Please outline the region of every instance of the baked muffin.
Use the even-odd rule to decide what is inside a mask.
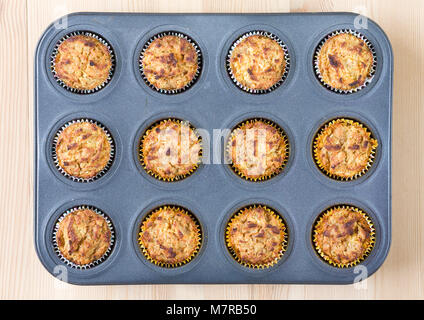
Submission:
[[[269,178],[282,171],[288,157],[288,143],[284,134],[273,124],[265,120],[256,119],[244,122],[235,129],[233,131],[228,142],[227,148],[232,164],[233,169],[241,176],[250,180],[263,180]]]
[[[286,247],[286,241],[287,235],[285,226],[280,217],[267,207],[260,205],[247,207],[241,210],[232,218],[227,227],[227,244],[230,250],[238,261],[244,265],[254,267],[268,267],[273,265],[282,255]]]
[[[352,207],[338,207],[328,210],[316,224],[314,230],[314,242],[316,249],[325,260],[336,266],[343,267],[354,265],[364,258],[369,253],[373,246],[374,240],[374,230],[371,222],[367,216],[360,210]]]
[[[347,33],[342,33],[328,38],[319,51],[317,58],[319,74],[323,82],[332,88],[346,91],[356,89],[362,86],[370,76],[372,71],[374,58],[371,50],[365,41],[354,35]]]
[[[364,127],[360,124],[351,120],[345,119],[338,119],[332,121],[324,127],[318,135],[315,140],[314,156],[317,163],[321,170],[331,177],[345,179],[352,179],[361,175],[367,171],[371,165],[374,157],[374,152],[378,145],[377,140],[371,138],[371,133]]]
[[[190,83],[196,76],[199,68],[197,51],[193,44],[186,39],[175,35],[167,35],[153,40],[148,46],[142,55],[141,61],[142,65],[142,71],[148,82],[157,89],[168,90],[175,90],[182,89],[190,84]]]
[[[55,151],[57,163],[60,169],[68,175],[75,178],[88,179],[96,177],[100,173],[108,166],[111,156],[111,140],[103,129],[97,124],[87,121],[73,122],[59,133],[55,147]]]
[[[56,234],[56,242],[60,252],[63,257],[77,265],[86,265],[94,262],[100,259],[106,255],[111,245],[111,230],[105,218],[90,209],[78,209],[66,215],[58,224],[58,228]]]
[[[97,39],[86,35],[75,35],[68,38],[61,43],[58,48],[54,60],[54,70],[58,79],[64,83],[68,88],[79,90],[92,90],[100,87],[109,80],[112,64],[112,60],[111,53],[106,45]]]
[[[160,122],[147,130],[142,139],[140,147],[140,154],[142,163],[147,172],[159,179],[168,181],[179,180],[186,177],[196,170],[201,160],[201,140],[196,134],[194,130],[188,123],[173,119],[168,119]]]
[[[164,206],[156,210],[143,222],[139,236],[139,242],[147,258],[156,264],[171,267],[177,266],[188,262],[198,252],[200,245],[200,232],[197,224],[194,219],[189,215],[187,211],[179,207]]]
[[[244,39],[233,48],[230,54],[230,66],[231,72],[237,82],[248,89],[255,90],[265,90],[269,89],[276,84],[282,79],[286,69],[285,51],[278,42],[266,36],[260,35],[251,35]]]

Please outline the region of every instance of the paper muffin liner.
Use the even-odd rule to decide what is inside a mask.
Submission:
[[[263,94],[271,92],[277,88],[282,85],[287,78],[290,68],[290,58],[287,46],[274,34],[270,32],[259,30],[244,33],[232,44],[229,50],[227,55],[226,68],[228,74],[235,85],[240,89],[246,92],[253,94]],[[254,35],[258,35],[267,37],[277,42],[284,51],[285,65],[285,69],[281,79],[269,88],[267,89],[252,89],[245,86],[238,81],[235,77],[232,70],[231,65],[231,58],[233,51],[236,47],[240,43],[247,38]]]
[[[105,261],[108,257],[112,251],[115,243],[115,232],[114,227],[109,217],[103,212],[99,209],[93,206],[89,205],[79,205],[71,208],[65,211],[58,219],[55,224],[52,237],[53,249],[61,261],[70,267],[81,270],[86,270],[94,267]],[[84,209],[88,209],[93,211],[100,216],[104,218],[110,230],[111,235],[110,240],[110,244],[108,249],[102,257],[88,264],[79,265],[71,261],[64,257],[59,248],[57,241],[57,233],[59,229],[61,221],[70,213]]]
[[[103,38],[99,35],[93,32],[89,31],[75,31],[67,34],[58,41],[55,45],[52,53],[50,57],[50,68],[53,74],[54,78],[59,85],[68,91],[73,93],[80,94],[89,94],[97,92],[105,87],[111,80],[114,74],[116,61],[115,60],[115,54],[113,49],[111,45]],[[66,40],[74,36],[77,36],[80,35],[91,37],[99,41],[107,48],[111,58],[111,66],[109,71],[109,75],[105,82],[98,86],[93,89],[79,89],[71,87],[65,84],[65,82],[61,80],[57,73],[55,69],[55,62],[59,47]]]
[[[114,141],[112,136],[106,127],[102,124],[92,119],[84,118],[80,118],[68,122],[61,127],[56,133],[54,137],[51,149],[51,153],[53,160],[54,165],[61,174],[67,178],[75,182],[87,183],[97,180],[105,174],[111,167],[115,157],[115,146]],[[104,168],[94,176],[88,179],[79,177],[73,176],[69,174],[60,166],[56,151],[57,143],[60,136],[63,131],[68,127],[73,124],[78,123],[83,123],[86,122],[97,125],[106,135],[108,141],[110,145],[110,155],[109,160]]]
[[[376,70],[377,66],[377,58],[375,49],[371,42],[362,34],[354,30],[350,29],[340,29],[342,30],[337,30],[329,34],[322,39],[320,43],[315,50],[314,58],[313,65],[314,63],[315,74],[317,78],[324,87],[334,92],[341,94],[349,94],[357,92],[361,90],[371,83],[375,75]],[[362,40],[367,46],[371,52],[373,57],[373,62],[368,76],[364,83],[360,86],[349,90],[343,90],[335,88],[326,83],[323,79],[321,73],[319,69],[319,58],[320,52],[325,42],[334,36],[338,35],[340,34],[350,34]]]
[[[261,118],[253,118],[244,121],[238,124],[232,131],[228,139],[226,146],[226,154],[227,162],[230,163],[230,167],[232,171],[242,178],[249,181],[256,182],[260,182],[268,180],[276,176],[281,173],[284,169],[288,161],[290,154],[290,144],[287,136],[283,129],[278,125],[272,121],[267,119]],[[273,173],[256,178],[254,178],[244,175],[236,166],[232,161],[231,154],[232,145],[231,144],[233,136],[234,136],[235,130],[243,127],[249,123],[253,123],[256,122],[263,122],[277,129],[283,139],[285,143],[285,147],[284,160],[283,164]]]
[[[139,60],[139,69],[141,73],[142,78],[148,87],[157,92],[164,94],[171,95],[181,93],[187,90],[193,86],[197,81],[199,77],[202,70],[203,65],[202,60],[202,53],[197,43],[191,38],[187,35],[181,32],[172,31],[168,31],[159,33],[150,38],[144,45],[140,53]],[[161,38],[167,36],[175,36],[187,40],[194,48],[196,52],[197,56],[197,70],[194,76],[189,83],[186,84],[183,88],[170,90],[158,88],[151,83],[147,78],[144,72],[143,61],[145,52],[152,42],[157,39]]]
[[[146,259],[150,262],[160,267],[167,268],[175,268],[180,267],[187,264],[194,259],[199,252],[202,244],[203,237],[200,224],[198,220],[191,212],[184,208],[176,205],[163,205],[151,211],[143,220],[140,227],[138,242],[141,251]],[[158,261],[151,257],[147,250],[144,246],[141,238],[142,234],[145,230],[145,226],[153,214],[164,209],[170,209],[175,210],[187,216],[189,216],[196,225],[196,229],[197,233],[196,236],[198,243],[196,248],[193,252],[188,258],[183,261],[175,263],[167,263]]]
[[[282,257],[286,251],[288,246],[288,232],[286,224],[281,216],[276,212],[272,209],[264,205],[260,204],[255,204],[246,206],[240,209],[232,216],[227,224],[225,235],[225,242],[228,250],[232,257],[241,265],[248,268],[255,269],[264,269],[269,268],[275,265]],[[237,255],[235,251],[232,247],[230,243],[230,234],[233,224],[239,216],[243,215],[244,211],[250,209],[254,209],[258,207],[263,207],[268,213],[278,219],[280,223],[281,229],[284,233],[284,238],[282,242],[282,248],[275,259],[269,263],[263,264],[252,264],[248,262],[244,261]]]
[[[317,219],[314,224],[313,235],[312,240],[314,245],[314,249],[323,260],[329,264],[335,267],[340,268],[347,268],[352,267],[364,261],[369,255],[374,247],[376,241],[376,237],[374,225],[369,215],[360,209],[356,207],[348,205],[337,205],[328,209],[321,213]],[[353,261],[349,263],[338,263],[334,261],[323,252],[319,246],[317,242],[317,238],[318,234],[316,230],[319,225],[321,224],[324,217],[332,214],[334,209],[348,209],[360,213],[364,218],[367,222],[369,226],[371,231],[370,236],[370,242],[367,248],[362,256]]]
[[[186,178],[195,172],[199,167],[202,162],[203,147],[202,146],[202,139],[195,127],[191,125],[188,121],[184,121],[176,118],[166,118],[168,119],[163,119],[155,122],[151,125],[149,127],[145,132],[140,139],[139,146],[139,150],[138,159],[141,165],[146,172],[151,176],[161,181],[169,182],[173,182],[182,180]],[[185,174],[179,175],[175,177],[169,178],[163,177],[158,174],[152,170],[148,169],[144,159],[143,150],[143,144],[145,139],[154,127],[158,125],[167,121],[171,121],[180,124],[184,124],[188,125],[190,129],[192,129],[198,140],[200,144],[199,156],[199,160],[189,172]]]
[[[356,179],[364,175],[371,167],[374,161],[376,154],[376,150],[378,146],[378,141],[374,138],[372,133],[366,126],[359,122],[350,119],[342,118],[338,118],[328,122],[321,127],[316,135],[315,134],[313,145],[313,154],[314,160],[316,164],[322,173],[335,180],[342,181],[351,181]],[[364,169],[359,172],[351,177],[341,177],[337,175],[333,174],[326,170],[324,166],[321,162],[319,158],[318,141],[319,137],[324,133],[327,128],[336,123],[345,123],[360,127],[366,130],[366,132],[370,133],[370,141],[372,148],[369,157],[368,162]]]

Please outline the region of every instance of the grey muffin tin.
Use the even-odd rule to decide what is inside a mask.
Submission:
[[[34,223],[35,247],[41,262],[50,273],[71,283],[85,285],[108,284],[227,283],[252,283],[347,284],[373,274],[382,264],[388,253],[391,240],[391,132],[393,59],[391,46],[384,32],[372,21],[368,20],[368,29],[357,30],[371,41],[376,51],[377,67],[373,81],[358,93],[337,94],[321,85],[314,73],[313,54],[321,39],[337,29],[354,29],[355,14],[347,13],[285,14],[143,14],[115,13],[75,13],[65,17],[66,29],[56,28],[53,23],[43,34],[37,47],[35,61],[35,154]],[[291,149],[289,160],[282,174],[263,182],[248,182],[235,175],[226,164],[204,164],[193,174],[184,180],[170,183],[158,181],[146,173],[137,161],[137,144],[139,137],[149,125],[157,120],[169,117],[189,120],[195,127],[208,130],[212,136],[213,129],[233,128],[238,122],[255,117],[267,118],[279,124],[288,135]],[[243,206],[256,203],[266,204],[276,210],[286,221],[289,233],[288,248],[282,259],[274,267],[259,270],[242,267],[230,255],[224,243],[225,227],[231,215]],[[364,123],[378,140],[377,156],[371,170],[358,179],[348,182],[332,180],[321,173],[312,159],[312,140],[320,125],[338,116],[352,118]],[[142,219],[151,209],[164,204],[176,204],[186,208],[196,216],[202,226],[203,240],[201,250],[193,260],[184,266],[171,269],[155,266],[144,258],[137,244],[137,234]],[[113,47],[117,63],[111,81],[100,91],[90,94],[78,94],[67,91],[54,80],[50,67],[50,56],[57,40],[73,31],[90,31],[98,34]],[[75,182],[61,175],[52,162],[51,151],[52,137],[64,123],[77,118],[89,118],[101,122],[112,134],[116,149],[114,162],[104,176],[92,182]],[[312,246],[312,226],[318,215],[327,208],[339,204],[349,204],[361,208],[371,216],[376,229],[376,243],[370,255],[357,267],[341,269],[329,265],[318,256]],[[288,48],[290,59],[290,71],[284,83],[269,94],[253,94],[243,92],[230,79],[225,68],[227,53],[231,45],[240,35],[253,30],[269,31],[278,36]],[[190,89],[178,94],[169,95],[156,92],[145,84],[138,68],[138,59],[142,46],[153,35],[166,31],[177,31],[186,34],[196,42],[202,53],[203,64],[200,77]],[[92,205],[103,211],[112,221],[115,231],[115,244],[109,257],[97,266],[84,270],[67,267],[53,251],[52,234],[56,220],[66,210],[77,205]],[[223,140],[211,146],[211,155],[215,155],[225,147]]]

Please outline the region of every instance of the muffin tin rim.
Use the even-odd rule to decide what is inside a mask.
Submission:
[[[389,177],[389,179],[391,178]],[[389,210],[391,209],[389,208]],[[389,147],[390,148],[390,146]],[[390,213],[390,211],[389,212]],[[390,167],[389,168],[390,168]],[[390,220],[390,219],[389,219]],[[390,221],[389,222],[390,222]]]

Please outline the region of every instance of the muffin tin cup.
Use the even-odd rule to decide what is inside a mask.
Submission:
[[[51,150],[51,157],[52,155],[54,165],[59,172],[65,177],[75,182],[86,183],[92,182],[97,180],[107,173],[114,161],[116,147],[112,136],[108,129],[104,125],[97,121],[92,119],[85,118],[81,118],[70,121],[65,124],[58,130],[53,139]],[[94,176],[90,178],[84,178],[73,176],[68,173],[60,166],[56,151],[57,144],[60,134],[68,127],[73,124],[80,123],[85,123],[83,122],[94,124],[101,128],[106,135],[110,146],[110,154],[109,159],[105,167],[99,172]]]
[[[163,119],[155,122],[151,125],[148,128],[145,132],[141,137],[139,141],[138,155],[138,159],[141,165],[145,171],[147,173],[158,180],[166,182],[174,182],[183,180],[193,174],[199,167],[202,163],[203,148],[202,147],[202,138],[197,132],[196,128],[189,123],[188,121],[170,117],[170,118]],[[187,124],[189,128],[193,131],[197,138],[200,144],[199,160],[187,174],[181,175],[177,175],[176,177],[168,178],[163,177],[151,170],[147,168],[144,158],[143,151],[143,144],[144,140],[148,134],[155,126],[164,122],[165,121],[170,121],[175,122],[181,124]]]
[[[376,72],[377,66],[377,57],[375,49],[372,43],[362,34],[352,29],[340,29],[329,34],[322,39],[320,43],[317,47],[314,54],[314,59],[313,63],[316,77],[324,87],[336,93],[343,94],[348,94],[355,93],[365,88],[371,83],[374,78]],[[322,77],[321,73],[319,69],[319,58],[320,52],[326,41],[335,36],[341,34],[350,34],[364,41],[370,50],[373,56],[373,62],[369,73],[366,80],[361,86],[354,88],[350,90],[343,90],[335,88],[325,82]]]
[[[368,172],[371,168],[373,164],[376,157],[376,150],[378,146],[378,141],[374,138],[373,134],[366,126],[361,123],[351,119],[345,118],[339,117],[341,118],[334,119],[326,123],[321,127],[317,133],[314,138],[313,147],[313,157],[316,165],[322,173],[335,180],[344,181],[351,181],[359,178]],[[323,132],[331,125],[336,123],[345,123],[357,126],[364,128],[366,132],[371,133],[370,139],[371,137],[372,148],[369,157],[368,161],[364,169],[363,169],[358,173],[351,177],[341,177],[332,173],[325,169],[319,158],[318,152],[319,153],[317,145],[318,143],[318,139]]]
[[[68,91],[73,93],[80,94],[91,94],[99,91],[105,87],[111,80],[113,76],[116,66],[115,53],[111,45],[104,39],[98,34],[90,31],[74,31],[67,34],[60,39],[56,44],[50,57],[50,68],[54,78],[59,85]],[[107,48],[111,58],[111,67],[109,71],[109,75],[107,79],[100,85],[92,89],[79,89],[68,86],[57,74],[55,68],[55,62],[59,47],[63,42],[71,37],[80,35],[87,36],[99,41]]]
[[[238,124],[232,131],[226,142],[225,154],[226,160],[230,165],[231,169],[240,177],[248,181],[257,182],[265,181],[270,179],[280,174],[285,168],[290,156],[290,143],[288,138],[286,134],[282,128],[274,122],[268,119],[262,118],[253,118],[244,121]],[[267,175],[263,175],[257,178],[254,178],[244,175],[231,160],[231,142],[234,135],[235,130],[240,128],[249,123],[256,122],[261,121],[272,126],[273,128],[277,129],[285,143],[284,161],[280,167],[276,171],[272,173]]]
[[[227,55],[226,68],[227,72],[231,79],[234,84],[240,89],[248,93],[253,94],[263,94],[271,92],[281,86],[287,78],[290,68],[290,56],[288,51],[288,47],[274,34],[270,32],[261,30],[247,32],[240,36],[231,46],[229,50]],[[285,69],[283,74],[280,80],[267,89],[252,89],[245,86],[238,81],[234,75],[230,64],[233,51],[242,41],[251,36],[255,36],[256,35],[265,36],[272,40],[276,41],[284,51],[285,63]]]
[[[140,227],[140,231],[138,240],[139,248],[146,259],[151,263],[157,266],[164,268],[177,268],[185,265],[189,263],[196,257],[199,252],[202,245],[203,237],[201,227],[199,222],[195,216],[189,211],[183,207],[175,205],[163,205],[151,211],[144,218],[142,222]],[[188,258],[183,261],[175,263],[167,263],[160,261],[156,260],[150,256],[148,251],[143,244],[141,240],[141,234],[143,230],[145,224],[153,214],[159,210],[169,208],[180,210],[179,212],[191,218],[193,222],[195,222],[197,228],[197,232],[196,236],[198,244],[192,254]]]
[[[369,215],[357,207],[348,205],[336,205],[321,213],[316,220],[314,224],[313,231],[313,240],[314,248],[319,256],[327,263],[335,267],[340,268],[349,268],[357,265],[363,261],[369,256],[375,245],[376,241],[376,234],[374,224]],[[362,256],[349,263],[339,263],[335,261],[326,255],[319,246],[317,242],[317,237],[316,228],[322,221],[325,216],[331,214],[334,209],[338,209],[343,208],[352,210],[361,214],[367,222],[369,226],[371,231],[370,236],[370,242],[367,248]]]
[[[155,35],[148,40],[143,47],[140,53],[139,60],[139,70],[141,73],[142,78],[148,87],[157,92],[168,95],[172,95],[184,92],[193,86],[197,81],[199,77],[202,70],[203,64],[203,60],[202,53],[198,45],[194,40],[184,33],[175,31],[170,31],[166,32],[162,32]],[[145,52],[152,42],[157,39],[161,38],[167,36],[175,36],[187,40],[194,48],[196,52],[197,56],[197,70],[193,78],[182,88],[170,90],[158,88],[149,81],[146,76],[144,72],[143,61]]]
[[[266,269],[272,267],[278,263],[283,256],[287,249],[289,236],[287,227],[281,216],[274,210],[265,205],[259,204],[255,204],[246,206],[240,209],[232,216],[227,224],[226,228],[225,237],[225,242],[228,250],[232,257],[241,265],[248,268],[255,269]],[[240,258],[232,247],[230,243],[230,234],[232,226],[236,218],[242,215],[244,210],[258,208],[256,207],[261,207],[265,209],[269,214],[277,218],[281,224],[284,234],[284,238],[281,244],[282,248],[279,252],[277,257],[272,261],[268,263],[264,264],[253,264],[245,261]]]
[[[79,205],[71,208],[65,211],[57,220],[55,224],[52,237],[53,249],[56,254],[60,260],[68,266],[75,269],[81,270],[85,270],[90,269],[100,264],[106,260],[111,253],[114,247],[115,241],[115,230],[113,225],[111,221],[108,216],[99,209],[93,206],[89,205]],[[79,265],[71,261],[64,257],[59,248],[57,241],[57,233],[59,229],[60,223],[67,215],[76,211],[85,209],[88,209],[93,211],[100,216],[104,218],[110,230],[111,235],[109,247],[105,253],[102,257],[88,264]]]

